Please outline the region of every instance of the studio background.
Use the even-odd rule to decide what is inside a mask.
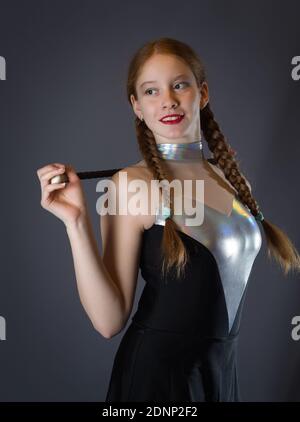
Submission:
[[[292,78],[292,58],[300,54],[300,4],[296,1],[178,1],[125,2],[117,1],[6,1],[0,0],[0,55],[6,59],[6,80],[0,80],[1,199],[1,219],[0,314],[6,320],[6,340],[0,341],[0,401],[104,401],[115,354],[125,330],[110,340],[103,338],[92,326],[79,300],[70,245],[63,223],[40,206],[40,187],[36,172],[38,168],[53,162],[71,163],[77,171],[98,170],[124,167],[141,159],[135,135],[133,112],[126,98],[126,78],[129,61],[137,49],[147,41],[165,36],[179,39],[191,45],[204,61],[207,73],[211,107],[225,137],[238,154],[242,171],[252,186],[252,191],[266,218],[287,232],[296,247],[300,250],[299,215],[299,155],[300,81]],[[292,318],[300,313],[300,275],[284,276],[278,265],[269,260],[266,253],[266,241],[263,235],[263,245],[252,269],[243,314],[239,344],[239,376],[243,401],[300,401],[300,342],[292,339]],[[96,236],[101,254],[100,217],[96,211],[96,202],[99,197],[96,187],[97,179],[83,181]],[[140,274],[134,312],[144,284]],[[205,156],[210,156],[204,140]]]

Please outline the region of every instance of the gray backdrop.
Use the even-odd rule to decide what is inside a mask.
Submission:
[[[296,246],[300,249],[298,188],[300,147],[299,136],[300,81],[292,79],[292,58],[300,54],[299,2],[295,1],[153,1],[149,2],[93,1],[0,1],[0,55],[6,59],[6,80],[0,81],[1,197],[1,258],[0,315],[6,319],[6,340],[0,341],[0,401],[104,401],[115,352],[125,331],[108,341],[94,330],[79,300],[70,246],[63,223],[40,207],[40,187],[36,173],[37,169],[50,162],[71,163],[77,171],[106,169],[124,167],[141,159],[134,131],[133,113],[126,99],[125,83],[128,63],[133,54],[145,42],[165,35],[189,43],[203,59],[206,65],[212,110],[230,144],[237,150],[242,170],[252,185],[252,190],[266,217],[288,233]],[[300,314],[300,276],[284,277],[278,266],[267,259],[265,240],[252,270],[244,309],[239,345],[239,367],[241,392],[245,401],[300,401],[300,342],[291,337],[292,317]],[[101,246],[99,219],[95,206],[99,194],[95,191],[97,180],[83,181],[100,250]],[[140,276],[136,295],[135,310],[144,282]]]

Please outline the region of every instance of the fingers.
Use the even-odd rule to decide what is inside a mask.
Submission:
[[[38,169],[37,172],[37,174],[39,178],[49,171],[64,167],[65,167],[64,164],[60,163],[52,163],[54,164],[50,164]]]
[[[66,182],[62,182],[64,183],[54,184],[47,184],[44,188],[42,192],[41,206],[45,208],[45,204],[47,204],[49,197],[51,193],[52,192],[56,190],[64,188],[66,186]]]
[[[47,177],[47,174],[58,169],[62,168],[65,170],[61,173],[56,173],[53,175],[60,174],[61,174],[65,172],[69,180],[69,182],[76,182],[80,179],[79,178],[75,170],[72,165],[68,164],[54,163],[45,166],[37,170],[37,174],[40,180],[43,178],[44,181],[44,176]],[[48,176],[48,181],[49,179],[54,176]]]
[[[65,187],[66,183],[67,182],[61,182],[63,183],[54,184],[50,184],[46,186],[44,190],[46,193],[50,193],[55,190],[60,188]]]
[[[48,185],[51,178],[57,175],[62,174],[65,172],[65,167],[62,167],[58,169],[53,169],[49,171],[45,172],[41,175],[40,176],[41,188],[43,189]]]
[[[41,168],[37,170],[37,174],[40,181],[41,189],[41,205],[44,209],[49,202],[49,198],[51,193],[55,190],[64,188],[66,186],[66,182],[58,183],[50,183],[50,178],[51,180],[54,176],[58,176],[64,173],[67,177],[69,182],[78,182],[79,179],[73,167],[69,164],[65,165],[61,163],[52,163]]]
[[[79,178],[73,166],[69,164],[66,164],[65,169],[66,167],[66,174],[68,178],[70,183],[75,182],[76,182],[80,179]]]

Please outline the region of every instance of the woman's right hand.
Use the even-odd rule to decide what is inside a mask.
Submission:
[[[74,169],[71,165],[66,165],[59,163],[52,163],[54,164],[49,164],[37,170],[37,174],[40,181],[41,189],[41,199],[40,203],[43,208],[50,212],[63,221],[66,226],[77,222],[80,217],[86,215],[87,209],[86,202],[81,182]],[[70,181],[66,183],[50,183],[50,179],[55,176],[60,175],[65,173]]]

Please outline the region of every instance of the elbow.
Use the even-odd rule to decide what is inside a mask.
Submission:
[[[109,339],[113,337],[112,333],[104,330],[96,325],[96,324],[92,323],[93,327],[96,331],[98,333],[103,337],[107,339]]]
[[[110,339],[118,335],[123,330],[127,323],[128,317],[123,315],[123,317],[119,319],[114,324],[110,325],[106,324],[100,323],[99,319],[95,315],[92,319],[90,316],[90,319],[95,330],[102,335],[105,339]]]
[[[118,334],[119,334],[119,332],[115,333],[104,333],[103,331],[97,330],[95,330],[99,333],[106,339],[110,339],[114,337]]]
[[[96,330],[97,332],[101,334],[103,338],[107,339],[111,339],[112,337],[112,335],[105,333],[102,332],[98,330]]]
[[[123,326],[121,329],[111,332],[106,333],[104,334],[106,335],[102,334],[106,339],[110,339],[118,335],[123,330]]]
[[[107,338],[105,339],[110,339],[114,337],[119,334],[122,330],[122,328],[118,330],[104,330],[103,327],[99,327],[98,325],[93,323],[93,327],[98,333],[102,335],[102,337]]]

